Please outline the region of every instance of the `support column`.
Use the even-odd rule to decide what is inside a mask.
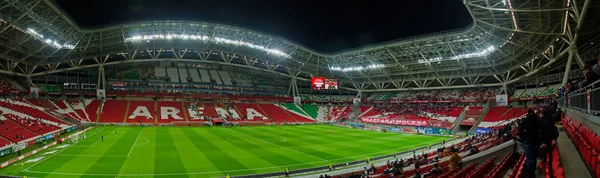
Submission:
[[[563,78],[561,85],[561,86],[565,86],[568,83],[569,75],[571,68],[572,63],[574,55],[574,53],[572,49],[569,49],[569,53],[568,60],[566,64],[565,72]]]
[[[106,81],[104,67],[102,66],[101,65],[98,69],[98,74],[97,89],[105,89]]]
[[[297,82],[296,78],[292,78],[289,89],[288,90],[288,94],[294,97],[300,97],[299,91],[297,86]]]
[[[32,80],[31,76],[27,75],[29,76],[26,76],[27,83],[30,87],[34,85],[32,81]]]
[[[569,75],[571,68],[571,64],[575,55],[578,55],[578,50],[576,44],[579,37],[579,32],[582,27],[583,22],[586,16],[592,0],[585,0],[584,4],[581,10],[581,12],[579,16],[579,19],[577,19],[577,24],[574,31],[573,36],[573,37],[570,42],[571,46],[570,46],[568,59],[566,67],[564,76],[563,77],[562,85],[564,86],[568,81]],[[573,5],[575,8],[577,4],[574,3]],[[579,62],[580,65],[582,65],[582,62]]]

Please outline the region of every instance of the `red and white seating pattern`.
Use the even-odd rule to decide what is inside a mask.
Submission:
[[[102,101],[100,100],[82,100],[83,102],[82,104],[84,105],[85,109],[83,110],[89,117],[92,122],[96,122],[96,119],[97,121],[99,111],[101,112],[103,108],[100,107],[102,103]]]
[[[0,93],[19,93],[22,91],[16,86],[14,86],[12,82],[8,80],[10,80],[11,79],[1,78],[0,79]]]
[[[242,115],[246,116],[246,119],[250,121],[270,121],[270,120],[267,116],[267,114],[262,111],[258,106],[257,104],[239,103],[235,103],[234,105],[236,106],[241,113]]]
[[[23,100],[18,99],[16,100],[0,100],[0,105],[10,110],[12,114],[19,116],[20,118],[33,119],[43,119],[43,122],[57,126],[66,126],[66,122],[63,121],[55,117],[44,111],[45,108],[40,107],[30,104]]]
[[[332,106],[331,109],[330,114],[328,118],[328,121],[336,121],[346,117],[346,120],[351,112],[351,107],[349,106]]]
[[[161,120],[159,116],[159,118],[155,118],[156,116],[157,110],[156,110],[154,101],[129,101],[129,108],[128,110],[126,122],[135,123],[155,123],[155,120]]]
[[[272,104],[260,104],[260,108],[272,119],[276,122],[296,122],[296,120],[295,119],[290,117],[284,110],[279,107]]]
[[[464,101],[473,101],[477,102],[481,100],[482,96],[482,92],[478,90],[466,90],[461,93],[459,100]]]
[[[434,100],[443,101],[450,101],[457,100],[459,97],[459,91],[453,90],[445,90],[437,92],[434,98]]]
[[[382,114],[373,107],[371,106],[362,106],[360,107],[361,109],[361,113],[363,113],[359,116],[362,117],[369,117],[379,115],[381,115]]]

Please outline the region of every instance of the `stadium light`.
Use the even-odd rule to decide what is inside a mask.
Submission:
[[[376,69],[385,67],[385,65],[381,64],[374,64],[366,66],[348,67],[343,68],[339,67],[330,67],[330,70],[335,71],[349,72],[350,71],[359,71],[372,69]]]
[[[419,63],[425,63],[438,62],[450,60],[457,60],[469,58],[480,57],[484,57],[490,54],[497,49],[493,46],[491,46],[481,51],[473,53],[460,54],[455,56],[449,57],[437,57],[425,59],[418,60]]]
[[[28,28],[26,32],[27,33],[34,36],[34,38],[45,43],[50,46],[59,49],[72,49],[76,46],[73,45],[67,44],[59,44],[58,41],[44,38],[44,36],[33,29],[29,28]]]
[[[237,45],[259,50],[266,52],[268,54],[281,57],[288,58],[292,57],[288,54],[283,52],[277,49],[270,48],[260,45],[255,44],[250,42],[243,41],[230,39],[221,37],[216,37],[212,38],[206,35],[199,35],[177,34],[157,34],[153,35],[135,35],[129,38],[125,38],[125,42],[137,42],[155,40],[165,40],[163,39],[169,40],[173,39],[190,40],[209,41],[218,44]]]

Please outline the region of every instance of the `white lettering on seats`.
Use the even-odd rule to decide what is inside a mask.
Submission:
[[[153,119],[152,113],[151,115],[149,111],[146,106],[138,106],[128,118],[130,119],[134,119],[139,116],[144,117],[147,119]]]
[[[174,107],[161,107],[161,119],[169,119],[169,116],[174,119],[179,120],[181,120],[184,119],[177,114],[180,113],[180,110]]]
[[[223,118],[227,118],[230,116],[228,115],[226,110],[220,107],[215,107],[215,109],[216,111],[219,116],[219,117]]]
[[[250,120],[254,120],[255,117],[259,117],[263,119],[263,120],[267,120],[269,119],[254,109],[252,108],[247,108],[247,119]]]
[[[231,117],[237,120],[241,119],[239,115],[235,110],[236,109],[229,109],[229,113],[231,113]]]
[[[199,113],[201,113],[201,111],[194,111],[194,109],[188,109],[189,117],[190,120],[200,120]]]

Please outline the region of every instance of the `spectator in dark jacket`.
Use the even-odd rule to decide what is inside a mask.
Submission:
[[[553,114],[553,121],[555,122],[559,122],[562,118],[562,111],[559,107],[557,110],[556,108],[556,112]]]
[[[526,157],[526,160],[523,173],[524,173],[525,177],[535,177],[535,171],[538,153],[540,145],[540,135],[541,123],[534,111],[530,109],[527,115],[521,122],[518,135],[522,140],[525,153]]]
[[[544,169],[545,168],[550,167],[551,169],[552,165],[550,162],[550,165],[546,166],[546,161],[544,160],[548,159],[552,160],[551,154],[552,150],[552,141],[557,139],[558,135],[558,129],[554,124],[554,122],[552,116],[550,116],[550,111],[547,110],[542,113],[542,123],[543,121],[541,132],[540,134],[541,140],[542,145],[541,146],[542,156],[541,157]],[[548,171],[551,173],[554,171]]]
[[[598,74],[591,70],[591,68],[589,65],[585,65],[583,69],[583,73],[585,77],[585,80],[580,83],[581,88],[582,87],[585,87],[595,82],[600,79],[600,77]]]

